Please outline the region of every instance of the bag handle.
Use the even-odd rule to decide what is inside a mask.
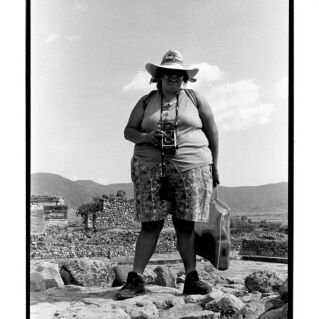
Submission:
[[[217,186],[215,187],[213,187],[213,199],[217,200]]]

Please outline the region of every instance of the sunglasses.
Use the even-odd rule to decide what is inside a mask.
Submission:
[[[174,76],[174,75],[178,77],[183,77],[187,74],[185,72],[181,70],[168,69],[163,72],[163,73],[168,76]]]

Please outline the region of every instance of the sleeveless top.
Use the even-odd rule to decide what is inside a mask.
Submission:
[[[175,155],[169,156],[165,156],[165,160],[170,162],[181,171],[185,171],[194,168],[204,166],[208,164],[212,164],[212,157],[211,152],[208,146],[209,144],[208,140],[202,129],[202,123],[197,108],[185,92],[184,90],[181,90],[178,101],[179,103],[177,123],[177,142],[178,148]],[[143,118],[140,129],[144,132],[150,132],[160,128],[161,97],[158,91],[152,95],[145,109]],[[144,143],[136,143],[134,149],[134,157],[150,168],[161,162],[161,150],[153,145]],[[165,103],[163,106],[162,121],[175,121],[176,113],[176,100],[172,103]],[[200,104],[202,98],[198,95],[198,101]]]

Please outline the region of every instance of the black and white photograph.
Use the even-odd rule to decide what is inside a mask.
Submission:
[[[31,319],[108,319],[197,318],[242,319],[277,319],[292,318],[292,290],[288,290],[292,277],[292,184],[291,123],[292,105],[290,96],[291,70],[289,59],[291,52],[291,17],[289,0],[173,0],[31,0],[30,5],[30,110],[30,193],[28,199],[28,272],[29,314]]]

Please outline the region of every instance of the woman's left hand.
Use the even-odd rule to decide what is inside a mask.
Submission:
[[[219,185],[220,184],[218,171],[217,166],[216,168],[213,164],[212,166],[212,170],[213,186],[214,188],[218,186],[216,185]]]

